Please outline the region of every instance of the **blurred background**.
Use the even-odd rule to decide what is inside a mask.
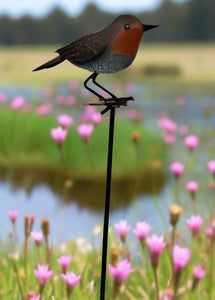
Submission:
[[[98,124],[94,123],[94,129],[89,143],[85,143],[78,134],[77,129],[81,122],[93,123],[92,115],[97,111],[87,111],[83,104],[96,100],[83,89],[83,82],[90,74],[66,62],[53,69],[32,73],[32,69],[52,58],[55,50],[88,33],[98,30],[107,25],[119,14],[135,14],[144,24],[160,24],[159,29],[145,33],[136,59],[130,68],[118,74],[102,75],[99,80],[118,95],[133,95],[136,101],[118,112],[114,153],[113,184],[111,216],[111,224],[125,218],[133,224],[138,220],[144,218],[154,226],[158,223],[161,233],[168,222],[168,207],[175,195],[174,179],[169,169],[170,162],[180,161],[191,168],[180,182],[181,197],[186,204],[190,196],[185,187],[186,182],[191,179],[202,182],[201,193],[210,198],[209,177],[206,162],[213,158],[215,124],[214,120],[215,106],[215,17],[215,2],[208,0],[138,0],[134,1],[122,0],[75,1],[63,0],[24,1],[9,0],[0,2],[0,173],[0,225],[7,234],[8,221],[5,216],[8,210],[18,210],[22,216],[33,213],[37,216],[36,227],[44,216],[51,220],[52,239],[66,240],[83,236],[91,238],[93,227],[102,222],[107,142],[107,116]],[[59,149],[50,134],[50,129],[58,127],[57,118],[60,114],[67,114],[75,120],[68,133],[64,146],[64,158],[63,162]],[[184,137],[189,134],[195,134],[200,140],[198,150],[191,156],[184,142]],[[161,121],[165,118],[172,122],[171,128],[164,128]],[[205,203],[200,203],[207,215],[209,207],[205,211]],[[187,213],[192,207],[191,201],[187,206]],[[71,231],[75,224],[77,230]],[[159,214],[155,213],[158,208]]]

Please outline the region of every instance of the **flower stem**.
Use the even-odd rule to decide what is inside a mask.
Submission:
[[[25,284],[27,280],[27,270],[28,254],[28,235],[25,236],[24,247],[24,261],[25,277]]]
[[[24,294],[22,287],[22,286],[19,276],[17,266],[14,260],[13,261],[14,271],[15,271],[17,279],[18,287],[22,300],[24,300],[25,299]]]
[[[160,300],[160,299],[159,284],[157,270],[157,268],[153,268],[154,276],[155,280],[156,292],[156,300]]]
[[[171,246],[171,258],[172,270],[172,274],[174,274],[174,269],[173,254],[173,250],[175,243],[176,228],[176,225],[173,225],[172,229],[172,233]]]
[[[91,141],[87,141],[86,143],[89,159],[92,169],[93,168],[95,167],[94,164],[92,152],[92,148],[90,142]]]

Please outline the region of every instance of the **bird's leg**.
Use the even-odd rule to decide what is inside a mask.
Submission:
[[[108,94],[114,99],[118,99],[114,94],[109,91],[97,82],[96,79],[98,75],[98,73],[93,73],[92,75],[92,79],[93,83]]]
[[[94,90],[90,88],[87,84],[89,80],[94,78],[95,74],[97,75],[99,74],[94,73],[92,74],[84,81],[84,85],[86,89],[92,93],[97,97],[100,99],[98,100],[105,100],[105,98],[103,97],[98,93]]]

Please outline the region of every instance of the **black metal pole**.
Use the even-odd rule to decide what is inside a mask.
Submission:
[[[100,294],[100,300],[105,300],[105,293],[106,275],[107,257],[108,239],[109,217],[110,204],[111,188],[112,163],[113,146],[114,132],[115,112],[115,108],[111,106],[110,111],[109,132],[108,153],[107,165],[106,186],[106,191],[105,204],[104,213],[103,234],[102,255],[101,277]]]

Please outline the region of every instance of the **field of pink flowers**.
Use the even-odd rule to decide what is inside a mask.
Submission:
[[[158,109],[155,102],[156,115],[144,101],[144,124],[142,110],[137,106],[122,113],[122,125],[127,117],[133,125],[117,132],[120,137],[121,152],[113,154],[118,158],[115,163],[117,168],[117,162],[129,170],[131,161],[135,170],[141,160],[147,165],[147,159],[156,173],[163,168],[168,175],[168,201],[162,202],[159,195],[154,195],[154,215],[163,222],[162,226],[151,222],[152,216],[145,214],[141,217],[137,213],[136,220],[132,225],[127,219],[120,219],[110,227],[110,232],[107,282],[106,295],[107,299],[155,300],[198,300],[202,299],[211,300],[215,299],[215,272],[214,268],[215,250],[215,184],[214,125],[211,119],[215,111],[213,98],[211,98],[209,107],[205,107],[198,101],[189,103],[189,97],[178,96],[163,109]],[[101,240],[101,227],[94,228],[93,241],[82,239],[66,242],[62,245],[53,245],[50,241],[50,229],[52,225],[48,218],[41,220],[41,227],[38,231],[34,228],[36,215],[26,216],[21,220],[17,210],[5,212],[5,218],[9,218],[12,228],[9,232],[8,240],[1,243],[0,269],[0,291],[1,299],[26,299],[30,300],[49,299],[99,299],[101,252],[99,247],[94,247],[94,240]],[[82,166],[88,161],[90,171],[95,170],[97,161],[93,156],[93,134],[101,127],[104,131],[100,114],[91,107],[82,108],[79,103],[75,106],[77,82],[70,82],[70,96],[55,96],[51,90],[46,91],[46,103],[32,104],[21,95],[8,101],[6,93],[0,93],[0,98],[3,114],[8,117],[13,112],[21,121],[26,114],[39,116],[38,122],[27,123],[40,131],[39,137],[29,136],[30,128],[26,126],[23,139],[18,135],[15,148],[8,152],[10,142],[0,140],[1,153],[11,159],[18,148],[25,154],[25,141],[32,139],[27,150],[33,157],[35,144],[41,149],[47,143],[41,143],[41,136],[45,140],[49,137],[48,148],[42,149],[51,156],[54,150],[55,161],[61,165],[66,164],[68,155],[67,143],[70,130],[77,121],[77,115],[70,112],[85,111],[79,116],[80,122],[76,129],[79,151],[84,152],[86,156]],[[20,242],[17,232],[18,223],[24,223],[24,246]],[[136,93],[138,87],[131,83],[126,86],[127,93]],[[191,113],[196,110],[201,113],[201,118],[197,118]],[[46,128],[40,125],[39,120],[43,121],[45,117]],[[95,142],[97,144],[103,134],[99,134]],[[104,152],[101,161],[107,156]],[[144,150],[139,150],[144,143]],[[146,203],[142,202],[143,211]],[[50,114],[55,117],[49,120]],[[152,114],[146,114],[150,109]],[[147,152],[147,158],[142,158]],[[71,230],[77,230],[75,225]],[[143,123],[144,130],[140,131]],[[132,171],[130,176],[135,176]],[[69,188],[71,183],[67,181]]]

